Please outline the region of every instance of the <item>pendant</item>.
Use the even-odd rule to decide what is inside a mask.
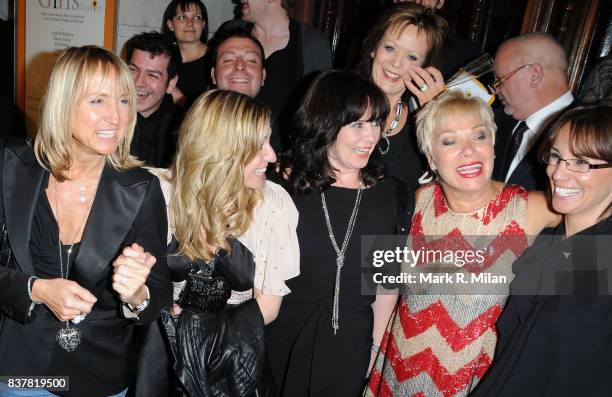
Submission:
[[[82,337],[81,331],[79,329],[70,327],[68,322],[66,322],[66,327],[59,330],[56,335],[56,340],[60,347],[61,347],[68,352],[74,351],[79,345],[81,341]]]

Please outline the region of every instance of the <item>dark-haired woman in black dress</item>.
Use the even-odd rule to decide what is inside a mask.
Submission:
[[[287,283],[292,292],[283,301],[277,320],[266,328],[268,359],[281,396],[356,396],[362,391],[372,353],[372,347],[379,344],[397,297],[392,295],[369,296],[362,293],[361,256],[361,236],[391,234],[396,231],[398,183],[383,180],[383,168],[377,146],[381,132],[381,125],[388,113],[388,102],[379,88],[349,72],[333,71],[324,73],[313,82],[295,116],[292,131],[295,147],[281,162],[285,186],[290,192],[299,212],[298,237],[300,243],[301,275]]]

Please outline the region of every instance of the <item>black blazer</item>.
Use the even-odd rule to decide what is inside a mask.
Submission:
[[[544,128],[537,140],[514,170],[507,183],[520,185],[529,191],[537,190],[542,191],[547,191],[549,184],[545,166],[539,160],[538,155],[538,151],[547,134],[547,128]],[[494,150],[495,156],[493,175],[493,179],[504,182],[506,177],[503,170],[506,159],[507,149],[511,142],[513,130],[518,121],[503,112],[503,108],[498,108],[495,112],[495,122],[497,126],[496,138]]]
[[[83,339],[75,351],[69,353],[60,348],[55,341],[56,332],[64,325],[43,305],[37,305],[29,317],[28,310],[30,303],[27,291],[27,280],[35,271],[30,250],[30,236],[36,200],[47,172],[38,164],[30,147],[24,143],[11,141],[0,149],[0,195],[8,236],[15,260],[15,268],[0,266],[0,315],[4,319],[0,331],[0,374],[5,376],[42,375],[70,376],[70,393],[54,392],[61,395],[90,396],[105,396],[117,393],[126,388],[134,370],[135,346],[132,337],[134,325],[156,321],[162,308],[171,305],[172,292],[165,256],[167,225],[165,205],[157,177],[141,169],[118,172],[108,165],[104,168],[79,249],[69,277],[94,294],[98,300],[84,322],[76,326],[81,330]],[[112,262],[124,247],[135,242],[157,258],[146,283],[150,291],[151,299],[148,307],[138,319],[125,319],[117,293],[111,288]]]

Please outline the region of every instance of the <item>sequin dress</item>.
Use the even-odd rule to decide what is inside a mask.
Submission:
[[[385,336],[365,394],[369,396],[390,396],[427,397],[432,396],[465,397],[476,385],[491,364],[497,339],[495,324],[507,299],[508,285],[512,279],[511,265],[527,246],[526,225],[527,193],[521,186],[506,185],[500,193],[482,208],[472,213],[460,214],[452,212],[446,205],[442,188],[436,182],[425,186],[418,198],[407,246],[413,250],[460,249],[482,248],[482,261],[457,264],[457,260],[449,267],[467,277],[485,273],[506,277],[505,283],[490,285],[484,282],[465,284],[474,289],[470,293],[464,285],[451,282],[439,283],[428,280],[416,285],[406,284],[389,331]],[[413,272],[425,272],[423,263],[414,263]]]

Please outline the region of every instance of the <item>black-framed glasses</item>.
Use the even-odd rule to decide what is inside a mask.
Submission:
[[[568,170],[576,172],[585,173],[589,172],[592,169],[596,169],[611,168],[612,164],[608,163],[600,164],[590,164],[587,160],[581,159],[566,159],[562,158],[559,154],[555,153],[549,153],[542,155],[541,159],[544,164],[552,166],[558,166],[561,161],[564,161]]]
[[[525,68],[531,67],[535,64],[531,63],[533,64],[529,64],[523,65],[504,75],[497,78],[496,78],[494,82],[488,85],[488,86],[492,93],[497,94],[500,87],[510,78],[514,75],[521,70]]]

